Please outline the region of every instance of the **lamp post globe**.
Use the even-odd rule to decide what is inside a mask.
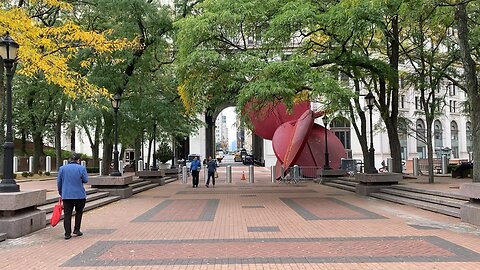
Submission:
[[[373,144],[373,129],[372,114],[372,110],[375,103],[375,96],[371,93],[373,92],[369,92],[365,97],[365,101],[367,106],[369,110],[370,121],[369,125],[370,129],[370,139],[369,158],[370,160],[367,173],[378,173],[378,172],[375,167],[375,150]]]
[[[114,110],[114,167],[110,175],[111,176],[120,176],[122,175],[120,171],[119,170],[119,161],[118,140],[118,112],[121,102],[121,95],[118,93],[116,93],[111,101],[112,106]]]
[[[0,184],[0,192],[18,192],[20,189],[14,178],[13,168],[14,148],[12,125],[12,84],[14,69],[14,64],[16,60],[17,53],[19,46],[10,36],[8,32],[0,39],[0,55],[4,64],[6,77],[6,133],[4,147],[4,165],[3,178]]]

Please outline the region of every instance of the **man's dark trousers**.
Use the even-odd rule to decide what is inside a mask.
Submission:
[[[211,172],[209,170],[208,175],[208,176],[206,184],[208,186],[210,182],[210,178],[212,178],[212,185],[215,186],[215,171]]]
[[[64,213],[64,224],[65,234],[66,236],[71,235],[71,221],[74,207],[76,212],[75,217],[75,221],[74,232],[76,232],[80,231],[81,224],[84,207],[85,207],[86,199],[65,199],[64,201],[63,199]]]
[[[192,185],[194,186],[198,186],[199,182],[199,171],[197,170],[193,170],[192,173]]]

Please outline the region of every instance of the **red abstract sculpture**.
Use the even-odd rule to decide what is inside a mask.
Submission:
[[[276,177],[280,177],[282,169],[285,173],[294,165],[306,168],[311,168],[314,170],[304,170],[303,175],[309,177],[315,177],[317,169],[323,168],[325,164],[325,154],[327,146],[325,142],[325,132],[327,137],[330,167],[334,169],[340,169],[341,158],[346,158],[346,153],[342,143],[333,133],[324,127],[313,122],[315,118],[322,115],[322,113],[315,113],[310,110],[310,102],[302,102],[294,105],[292,113],[288,113],[284,104],[275,105],[271,104],[258,111],[250,111],[249,115],[254,128],[253,132],[257,135],[263,138],[272,140],[273,149],[277,158]]]

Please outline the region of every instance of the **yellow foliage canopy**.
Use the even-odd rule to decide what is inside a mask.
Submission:
[[[42,73],[48,81],[61,87],[65,93],[74,98],[79,94],[88,98],[99,94],[104,95],[108,95],[108,90],[97,86],[88,82],[87,78],[68,67],[68,63],[80,49],[90,48],[99,54],[125,48],[133,45],[133,42],[125,39],[121,40],[109,40],[107,37],[110,32],[99,33],[81,30],[81,27],[68,20],[63,22],[63,24],[47,27],[41,25],[35,20],[29,17],[24,8],[13,8],[8,10],[0,9],[0,33],[4,33],[8,31],[10,35],[20,46],[17,58],[20,64],[17,72],[29,76],[35,76]],[[69,8],[69,5],[55,0],[47,0],[48,4],[62,8]],[[93,63],[95,59],[87,59],[82,64],[89,63]]]

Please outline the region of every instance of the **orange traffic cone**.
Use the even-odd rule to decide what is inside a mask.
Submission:
[[[246,180],[246,178],[244,172],[245,171],[242,171],[242,175],[241,180]]]

